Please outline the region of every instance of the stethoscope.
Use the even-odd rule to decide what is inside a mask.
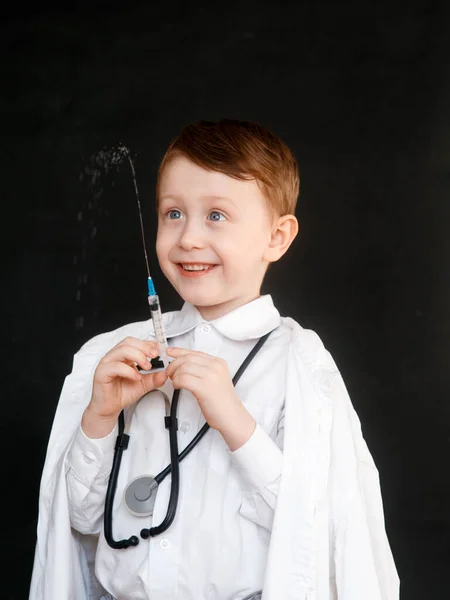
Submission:
[[[152,515],[158,487],[168,474],[172,473],[170,493],[167,513],[161,524],[155,527],[143,528],[140,532],[140,538],[145,539],[159,535],[169,528],[175,517],[178,503],[179,489],[179,463],[194,449],[210,428],[206,422],[193,439],[180,454],[178,454],[177,425],[177,411],[180,389],[176,389],[173,395],[171,405],[167,396],[162,390],[158,390],[163,396],[166,407],[165,426],[169,433],[170,454],[171,464],[154,477],[149,475],[139,477],[131,481],[125,489],[124,500],[129,511],[134,515],[144,517]],[[129,433],[134,406],[132,410],[128,409],[126,420],[123,411],[120,413],[118,421],[119,430],[115,446],[113,463],[106,494],[104,516],[104,536],[109,546],[114,549],[125,549],[131,546],[137,546],[140,540],[136,535],[118,541],[114,540],[112,530],[112,515],[114,499],[123,452],[127,449],[130,437]],[[260,338],[241,365],[232,380],[234,387],[254,357],[266,341],[271,331]]]

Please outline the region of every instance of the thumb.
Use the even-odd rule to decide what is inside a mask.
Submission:
[[[142,376],[141,382],[145,389],[146,393],[155,389],[163,385],[167,379],[167,373],[164,371],[158,371],[160,372],[146,374]]]

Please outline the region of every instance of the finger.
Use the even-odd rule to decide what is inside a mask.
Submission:
[[[187,373],[181,373],[174,376],[171,381],[174,389],[184,389],[194,393],[200,390],[202,386],[201,385],[202,379],[194,375]]]
[[[211,368],[211,356],[199,354],[195,355],[187,354],[186,355],[179,357],[172,361],[166,369],[166,373],[170,376],[177,370],[187,363],[198,364],[207,367]]]
[[[160,387],[164,384],[167,379],[167,375],[164,370],[159,372],[142,375],[140,376],[142,377],[141,382],[144,388],[146,393]]]
[[[167,368],[166,371],[169,377],[173,378],[174,377],[186,374],[195,376],[200,378],[204,378],[207,374],[211,372],[210,365],[197,362],[187,361],[181,364],[180,364],[169,373]]]
[[[143,340],[130,336],[129,336],[119,342],[115,347],[124,346],[132,346],[139,349],[145,353],[155,351],[159,354],[159,350],[158,343],[152,340]]]
[[[208,357],[212,356],[205,353],[188,349],[176,347],[168,347],[167,350],[168,355],[177,358],[182,356],[191,355]]]
[[[122,346],[117,346],[112,349],[102,358],[102,363],[123,362],[134,367],[137,363],[143,370],[149,370],[151,367],[150,362],[154,355],[154,351],[150,351],[146,353],[132,346],[120,345]],[[146,355],[150,353],[150,356]]]
[[[126,345],[118,345],[108,352],[102,360],[105,363],[109,363],[119,361],[127,361],[131,363],[136,363],[145,370],[149,370],[151,368],[150,359],[156,357],[159,353],[155,350],[149,349],[145,352],[135,347]],[[147,355],[150,354],[150,357]]]
[[[140,381],[142,377],[134,367],[127,365],[121,362],[104,363],[99,370],[98,368],[97,376],[98,380],[104,383],[109,383],[115,379],[119,377],[131,380]]]

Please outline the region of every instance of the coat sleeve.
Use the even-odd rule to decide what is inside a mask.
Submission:
[[[399,580],[386,532],[379,474],[362,434],[360,421],[352,405],[340,373],[335,379],[332,390],[333,414],[331,465],[330,474],[330,501],[334,542],[334,562],[338,598],[346,600],[361,600],[355,594],[354,590],[367,589],[366,598],[372,600],[399,600]]]
[[[315,333],[304,329],[291,320],[293,340],[288,359],[286,391],[286,413],[282,471],[270,542],[265,581],[263,588],[263,600],[296,600],[300,598],[315,600],[399,600],[399,580],[386,533],[378,473],[362,435],[360,423],[335,362]]]
[[[71,528],[66,482],[66,458],[76,434],[83,411],[89,401],[92,389],[92,377],[99,359],[106,350],[99,341],[93,338],[76,353],[74,357],[72,372],[65,378],[51,430],[40,485],[37,536],[29,596],[29,600],[56,600],[62,598],[76,598],[80,600],[100,598],[103,592],[93,573],[93,560],[96,544],[96,538],[92,536],[82,536]]]

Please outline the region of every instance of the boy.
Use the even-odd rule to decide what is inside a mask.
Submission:
[[[263,591],[262,600],[397,600],[398,578],[385,531],[378,475],[337,367],[315,333],[305,330],[290,318],[281,318],[269,295],[259,296],[267,266],[283,257],[299,231],[294,213],[300,185],[295,157],[280,139],[257,124],[227,120],[218,123],[202,122],[186,127],[170,146],[160,166],[157,185],[158,229],[156,247],[160,268],[184,301],[183,309],[163,315],[171,360],[168,368],[148,373],[149,359],[158,355],[151,322],[134,323],[91,339],[75,356],[72,374],[66,379],[52,430],[42,478],[38,537],[30,600],[45,600],[113,598],[123,600],[242,600]],[[142,528],[159,526],[166,514],[172,477],[160,481],[152,509],[142,517],[133,502],[146,498],[133,486],[139,477],[159,474],[170,462],[168,435],[164,425],[165,406],[158,388],[170,398],[176,390],[182,389],[177,415],[179,447],[182,452],[206,422],[211,428],[181,464],[178,509],[168,529],[159,535],[137,537]],[[103,526],[105,500],[118,430],[118,416],[124,409],[131,418],[129,445],[122,457],[111,520],[114,539],[136,539],[127,549],[113,549]],[[231,378],[257,342],[270,334],[235,387]]]

